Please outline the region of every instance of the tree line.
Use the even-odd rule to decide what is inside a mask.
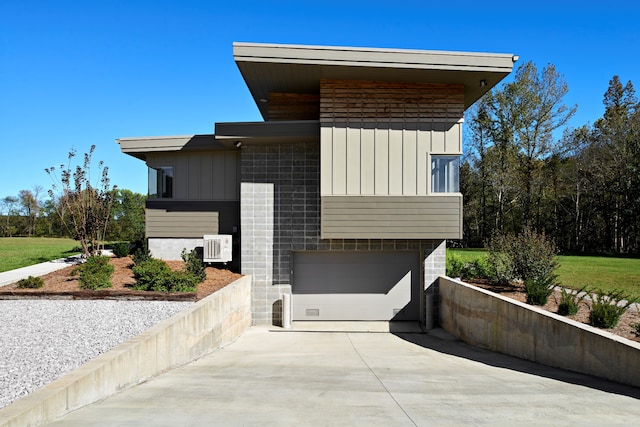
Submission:
[[[6,196],[0,199],[0,237],[75,237],[63,223],[57,212],[65,209],[60,207],[60,199],[42,198],[42,187],[37,186],[31,189],[20,190],[17,196]],[[106,239],[110,241],[135,241],[144,239],[144,207],[147,196],[127,189],[115,189],[113,196],[113,202],[110,210],[111,214],[106,229]]]
[[[108,174],[108,168],[102,162],[98,163],[100,180],[94,184],[90,180],[95,145],[85,154],[83,164],[73,166],[72,162],[76,155],[75,149],[68,153],[68,164],[44,169],[52,179],[52,187],[47,192],[48,198],[43,197],[44,192],[41,186],[36,186],[31,190],[20,190],[17,196],[7,196],[0,200],[0,237],[69,237],[79,241],[85,254],[95,254],[103,241],[139,241],[144,239],[145,221],[144,211],[146,196],[132,191],[111,186]]]
[[[461,244],[472,247],[481,247],[494,235],[517,234],[526,229],[533,229],[554,239],[559,249],[566,253],[605,253],[640,254],[640,107],[631,81],[623,84],[618,76],[613,76],[603,97],[604,115],[593,123],[574,128],[565,126],[578,107],[565,105],[563,99],[568,91],[568,85],[552,64],[540,70],[530,61],[518,68],[513,81],[495,88],[474,105],[467,115],[466,154],[460,170],[461,190],[464,196],[464,238]]]

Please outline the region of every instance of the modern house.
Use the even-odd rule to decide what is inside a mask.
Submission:
[[[182,249],[205,246],[204,235],[233,235],[233,266],[253,278],[253,323],[269,323],[280,318],[283,295],[290,294],[293,320],[398,320],[426,322],[432,312],[425,302],[436,291],[432,285],[445,270],[445,240],[462,238],[462,197],[458,188],[458,169],[462,146],[463,112],[512,71],[516,56],[505,54],[241,43],[234,43],[234,59],[265,121],[215,124],[215,134],[118,139],[123,152],[145,161],[149,169],[149,198],[146,208],[146,233],[153,256],[178,260]]]

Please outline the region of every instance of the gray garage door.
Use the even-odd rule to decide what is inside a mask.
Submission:
[[[420,286],[420,262],[418,252],[293,252],[292,320],[418,320],[420,308],[419,304]]]

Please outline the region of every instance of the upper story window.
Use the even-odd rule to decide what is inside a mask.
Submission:
[[[455,193],[459,192],[459,172],[460,156],[431,155],[431,193]]]
[[[149,175],[148,184],[148,194],[149,198],[173,198],[173,167],[157,167],[155,168],[149,167],[148,171]]]

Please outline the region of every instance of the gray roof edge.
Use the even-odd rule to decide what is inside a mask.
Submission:
[[[419,67],[424,65],[439,66],[460,66],[465,69],[474,66],[474,60],[479,61],[482,68],[493,67],[502,69],[506,68],[511,69],[517,57],[513,54],[501,53],[401,49],[329,46],[319,46],[276,44],[246,43],[234,42],[233,47],[235,61],[268,62],[280,62],[295,61],[296,63],[346,65],[381,66],[397,66],[402,64]]]
[[[246,47],[257,48],[297,49],[304,50],[320,50],[324,51],[328,50],[353,52],[356,51],[371,52],[394,53],[438,54],[464,56],[490,56],[509,58],[513,58],[514,54],[510,53],[499,53],[481,52],[459,51],[433,50],[419,49],[391,48],[362,47],[342,46],[307,45],[289,44],[276,44],[262,43],[240,42],[233,42],[234,52],[236,48],[242,48]]]

